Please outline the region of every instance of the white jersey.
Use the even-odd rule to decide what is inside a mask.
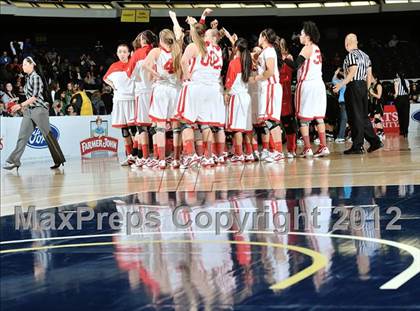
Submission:
[[[156,70],[160,77],[161,78],[154,83],[157,84],[164,84],[174,86],[178,85],[177,84],[177,78],[174,70],[173,63],[172,53],[162,47],[160,47],[160,52],[158,58],[156,62]]]
[[[118,101],[119,100],[134,100],[134,82],[128,77],[127,72],[128,67],[129,63],[124,63],[119,61],[112,64],[105,75],[103,79],[105,80],[109,80],[113,83],[115,87],[114,94],[114,100]]]
[[[321,52],[318,46],[313,44],[312,47],[312,52],[310,58],[305,60],[303,64],[299,69],[297,74],[298,82],[304,81],[315,80],[321,80],[322,82],[322,59]]]
[[[208,83],[220,83],[221,71],[223,64],[222,50],[219,46],[213,45],[209,43],[206,43],[207,54],[203,57],[199,55],[195,57],[190,60],[190,73],[192,74],[191,81],[195,82]]]
[[[260,81],[259,84],[261,87],[265,87],[267,85],[275,84],[279,84],[280,82],[279,70],[278,69],[277,54],[274,48],[270,46],[264,49],[259,56],[258,61],[258,65],[257,70],[259,75],[263,74],[266,70],[267,69],[266,65],[268,59],[273,58],[274,60],[274,74],[268,80]]]
[[[134,80],[135,88],[135,93],[136,95],[147,92],[150,92],[152,84],[145,69],[142,67],[146,57],[152,48],[152,46],[148,45],[143,47],[136,50],[130,60],[129,67],[127,73],[130,78]]]

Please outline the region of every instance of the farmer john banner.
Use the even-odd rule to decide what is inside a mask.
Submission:
[[[84,152],[84,157],[91,157],[95,155],[95,152],[101,152],[101,156],[105,155],[110,156],[115,155],[115,150],[122,154],[124,153],[124,144],[117,144],[121,134],[119,129],[115,129],[110,126],[112,119],[108,116],[100,116],[101,121],[98,121],[97,116],[68,116],[50,117],[50,125],[53,135],[57,137],[63,152],[66,158],[80,158]],[[1,132],[0,139],[2,147],[1,150],[1,163],[5,162],[8,156],[14,149],[17,141],[22,118],[18,117],[11,118],[1,117]],[[23,155],[22,160],[27,160],[48,159],[51,157],[45,140],[38,128],[36,128],[27,143],[27,148]],[[96,140],[84,145],[84,151],[82,154],[81,143],[93,138],[97,138],[101,141],[100,143]],[[99,128],[96,124],[101,124]]]

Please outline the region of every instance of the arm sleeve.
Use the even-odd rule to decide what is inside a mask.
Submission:
[[[290,67],[295,70],[298,70],[302,65],[305,61],[307,59],[301,55],[299,55],[294,61],[289,59],[286,59],[285,58],[284,63]]]
[[[357,66],[358,64],[358,60],[357,56],[353,53],[350,52],[346,57],[347,62],[347,66],[349,67],[353,66]]]

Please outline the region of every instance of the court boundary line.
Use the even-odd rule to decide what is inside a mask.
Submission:
[[[381,290],[397,289],[419,273],[420,273],[420,249],[409,245],[398,242],[382,239],[363,237],[348,235],[344,235],[329,233],[320,233],[298,232],[289,232],[288,235],[318,236],[322,237],[339,238],[354,240],[359,240],[377,243],[386,245],[400,249],[409,253],[413,259],[412,264],[387,282],[380,286]],[[119,236],[126,236],[126,234],[120,233],[115,233],[113,234],[107,234],[85,235],[62,237],[57,237],[33,239],[1,241],[0,246],[2,245],[24,243],[39,241],[57,240],[78,239]],[[167,234],[182,234],[186,232],[182,231],[175,231],[173,232],[155,232],[133,233],[130,235],[144,235]],[[244,233],[269,234],[277,234],[272,231],[254,231],[244,231]],[[228,230],[227,231],[223,231],[220,233],[234,233],[237,231]],[[215,233],[212,231],[199,231],[196,233]],[[4,251],[0,250],[0,254],[4,253]]]
[[[271,246],[277,248],[282,248],[292,250],[306,255],[312,258],[312,264],[304,269],[285,279],[270,286],[269,288],[274,291],[282,290],[293,285],[314,274],[326,266],[329,260],[322,254],[311,249],[299,246],[277,243],[252,241],[212,240],[152,240],[154,241],[146,240],[140,241],[120,241],[98,242],[89,243],[69,244],[52,245],[15,249],[1,250],[0,254],[6,254],[15,253],[36,251],[40,250],[59,249],[67,248],[88,247],[105,246],[121,244],[131,244],[146,243],[150,244],[171,243],[211,244],[241,244],[263,246]]]

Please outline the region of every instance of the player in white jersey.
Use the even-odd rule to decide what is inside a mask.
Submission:
[[[258,82],[259,96],[259,110],[258,119],[265,122],[269,130],[274,142],[274,147],[275,151],[268,157],[264,160],[268,162],[277,162],[285,159],[282,150],[282,136],[280,124],[282,101],[282,86],[281,88],[278,66],[278,60],[279,56],[274,46],[277,36],[273,29],[268,28],[261,32],[259,38],[259,44],[263,50],[259,56],[258,61],[258,74],[254,80]]]
[[[133,164],[137,158],[131,155],[133,146],[133,142],[131,136],[135,136],[134,94],[134,81],[127,76],[127,71],[129,64],[129,47],[123,43],[117,47],[117,55],[120,60],[112,64],[103,78],[104,82],[111,86],[114,91],[112,117],[112,127],[121,128],[122,130],[122,136],[124,137],[126,154],[128,158],[120,164],[124,166]]]
[[[134,109],[135,119],[135,123],[137,127],[137,132],[134,143],[134,147],[138,146],[138,149],[142,151],[142,158],[139,157],[132,166],[134,168],[141,167],[146,164],[149,157],[149,145],[148,128],[151,124],[151,121],[149,117],[149,112],[152,84],[147,73],[142,66],[146,57],[153,47],[157,45],[157,38],[155,34],[149,30],[145,30],[139,34],[133,42],[133,46],[135,51],[130,59],[129,66],[127,73],[130,78],[134,80],[135,88],[135,105]]]
[[[201,126],[205,148],[205,157],[202,161],[202,166],[213,166],[212,149],[213,134],[210,126],[223,127],[225,120],[225,109],[220,81],[220,73],[222,66],[222,52],[220,47],[214,45],[209,42],[205,42],[205,26],[201,24],[197,23],[192,25],[191,32],[193,43],[189,44],[186,49],[182,58],[182,66],[184,83],[180,95],[177,106],[177,116],[183,123],[183,134],[184,152],[186,156],[184,159],[183,167],[189,167],[198,161],[198,156],[195,154],[193,129],[190,126],[195,123]]]
[[[243,133],[246,133],[250,140],[252,140],[252,113],[251,98],[248,92],[248,82],[250,77],[252,64],[251,55],[248,49],[248,43],[244,38],[239,38],[234,45],[235,58],[229,63],[225,85],[226,91],[225,98],[225,102],[228,106],[228,113],[226,125],[227,130],[234,133],[234,156],[231,158],[231,162],[245,162],[245,157],[254,159],[253,158],[252,149],[247,148],[246,152],[246,156],[243,155]],[[249,143],[247,146],[251,146]]]
[[[329,155],[329,150],[326,144],[326,139],[324,119],[326,110],[326,94],[325,85],[322,78],[322,57],[321,52],[317,44],[320,38],[319,31],[315,23],[308,21],[303,24],[300,36],[300,43],[304,45],[295,63],[295,68],[298,69],[298,83],[295,95],[296,114],[300,122],[300,129],[304,143],[304,149],[300,156],[303,157],[312,157],[310,156],[320,157]],[[317,129],[320,141],[320,145],[317,151],[313,154],[311,147],[309,135],[309,123],[313,120],[317,120]]]
[[[165,152],[166,136],[166,122],[172,122],[172,129],[174,133],[174,160],[171,165],[176,168],[179,167],[180,147],[179,135],[180,131],[179,122],[174,119],[179,87],[179,79],[181,75],[181,67],[180,63],[181,57],[181,48],[176,40],[174,33],[168,29],[164,29],[159,33],[160,43],[160,47],[150,51],[142,67],[153,75],[153,84],[149,115],[150,119],[156,123],[157,140],[159,160],[158,166],[162,169],[166,168]]]

